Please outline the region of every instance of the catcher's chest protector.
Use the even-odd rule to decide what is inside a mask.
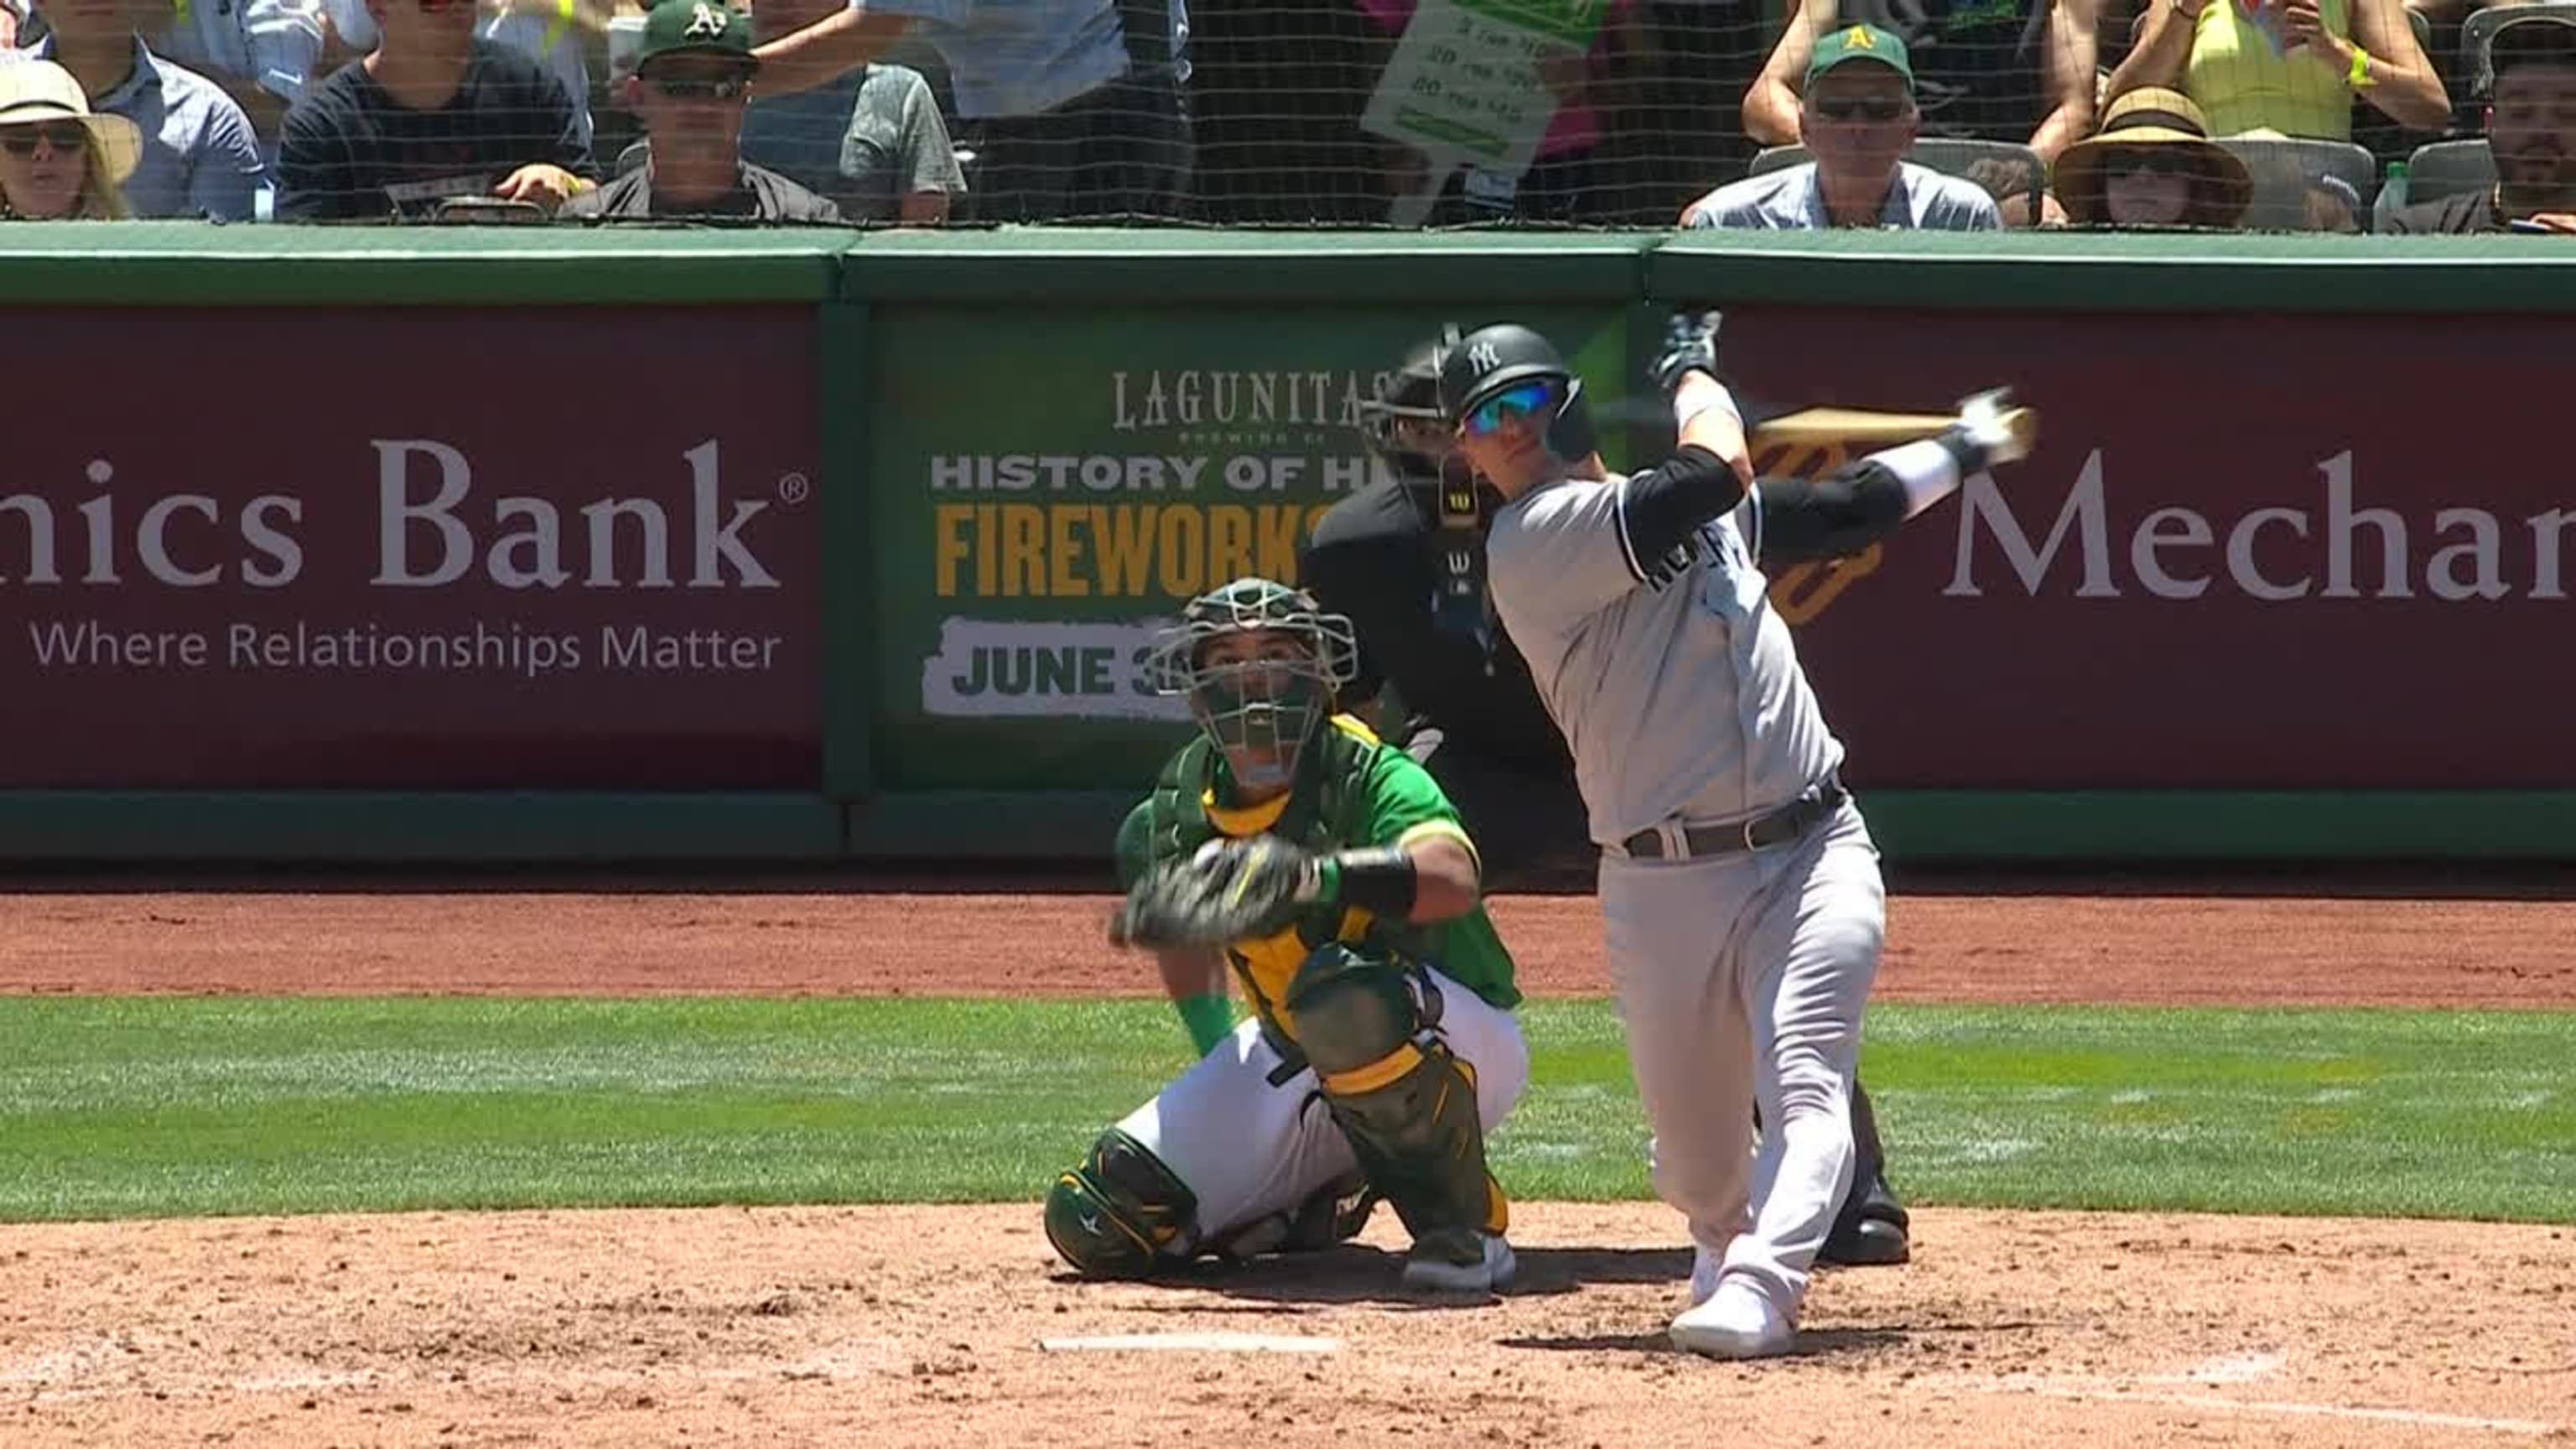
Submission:
[[[1364,843],[1372,803],[1368,783],[1378,745],[1330,724],[1318,731],[1285,809],[1268,832],[1314,851],[1329,852]],[[1321,905],[1301,912],[1291,926],[1268,939],[1231,943],[1227,955],[1261,1016],[1274,1033],[1294,1039],[1294,1027],[1283,1006],[1289,982],[1309,952],[1328,941],[1373,941],[1407,959],[1419,959],[1420,944],[1410,926],[1376,922],[1365,912]],[[1186,859],[1221,832],[1203,804],[1217,765],[1211,743],[1202,735],[1174,755],[1158,778],[1152,794],[1149,864]]]

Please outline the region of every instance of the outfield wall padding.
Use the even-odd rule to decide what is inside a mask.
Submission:
[[[1124,802],[1189,725],[1136,677],[1143,643],[1190,593],[1243,572],[1288,573],[1313,518],[1372,475],[1351,412],[1410,341],[1507,317],[1548,330],[1582,371],[1613,467],[1653,461],[1670,429],[1639,377],[1671,307],[1722,306],[1726,363],[1743,389],[1793,404],[1931,415],[2000,382],[2044,414],[2042,449],[1855,560],[1774,569],[1774,585],[1885,850],[1897,861],[2551,859],[2576,856],[2576,694],[2561,672],[2574,498],[2531,459],[2576,379],[2576,268],[2523,238],[2102,237],[2055,234],[1490,234],[227,227],[142,223],[0,227],[0,318],[44,366],[21,370],[21,426],[0,486],[0,696],[12,701],[0,786],[0,860],[349,861],[1007,859],[1099,856]],[[1834,440],[1765,453],[1766,469],[1815,473],[1868,446]]]

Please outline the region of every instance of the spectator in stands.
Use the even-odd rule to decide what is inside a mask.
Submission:
[[[477,33],[483,39],[501,47],[520,50],[539,60],[564,86],[575,106],[582,143],[596,150],[585,34],[600,23],[589,18],[590,3],[560,3],[556,0],[499,0],[487,5]],[[375,48],[380,36],[364,0],[319,0],[327,25],[325,55],[364,55]]]
[[[2110,79],[2111,96],[2149,87],[2183,90],[2206,113],[2217,138],[2270,129],[2291,138],[2349,141],[2353,135],[2353,99],[2357,95],[2401,126],[2423,131],[2443,130],[2451,106],[2442,81],[2419,44],[2401,0],[2156,0],[2135,46]]]
[[[1948,230],[1994,230],[2001,225],[1997,204],[1982,186],[1901,160],[1916,138],[1919,121],[1906,46],[1893,32],[1857,23],[1820,38],[1812,48],[1800,109],[1801,135],[1814,161],[1722,186],[1685,208],[1682,225],[1692,228],[1802,229],[1850,226]]]
[[[46,60],[24,60],[0,66],[0,220],[122,219],[128,212],[119,188],[135,167],[142,147],[134,124],[122,117],[93,113],[78,81],[63,67]]]
[[[168,23],[150,38],[155,53],[216,81],[241,107],[266,145],[277,141],[285,112],[305,95],[323,49],[324,29],[319,0],[172,0]]]
[[[2485,125],[2499,180],[2492,189],[2461,194],[2397,210],[2386,230],[2402,233],[2461,233],[2520,230],[2576,235],[2576,24],[2558,15],[2533,15],[2501,25],[2492,38],[2493,79]]]
[[[2026,144],[2046,163],[2092,130],[2097,90],[2098,0],[1800,0],[1798,19],[1787,27],[1767,64],[1745,96],[1742,113],[1746,132],[1764,145],[1799,145],[1805,136],[1797,79],[1807,68],[1817,38],[1853,22],[1896,32],[1906,42],[1914,74],[1922,135]]]
[[[1192,122],[1197,143],[1196,192],[1203,219],[1220,224],[1361,224],[1385,221],[1389,205],[1376,179],[1385,173],[1384,141],[1359,127],[1387,57],[1388,45],[1373,20],[1352,0],[1188,0]]]
[[[23,6],[26,0],[0,0],[0,51],[23,45],[22,30],[24,25]]]
[[[254,193],[266,170],[250,122],[237,104],[212,81],[152,53],[137,29],[161,8],[161,0],[47,0],[49,34],[24,54],[55,61],[74,77],[99,113],[124,117],[135,126],[141,141],[140,161],[122,189],[130,214],[137,217],[207,217],[234,222],[253,219]]]
[[[2249,173],[2241,160],[2209,139],[2206,120],[2196,105],[2179,92],[2153,87],[2130,92],[2111,102],[2098,135],[2067,148],[2052,169],[2053,189],[2070,223],[2083,226],[2235,228],[2252,197]]]
[[[1643,42],[1625,58],[1640,94],[1614,127],[1614,143],[1641,175],[1631,184],[1647,187],[1635,224],[1655,225],[1705,185],[1711,175],[1740,173],[1760,143],[1747,135],[1739,107],[1708,103],[1710,97],[1743,97],[1759,74],[1769,53],[1773,0],[1642,0]]]
[[[476,39],[473,0],[367,0],[380,34],[376,49],[322,81],[288,115],[280,160],[279,217],[308,220],[427,219],[450,198],[493,197],[532,203],[548,212],[595,184],[590,149],[581,142],[574,108],[561,83],[525,53]]]
[[[972,211],[978,220],[1032,222],[1081,217],[1179,217],[1187,211],[1193,156],[1191,122],[1185,97],[1187,20],[1183,0],[852,0],[847,8],[758,48],[767,90],[782,95],[813,89],[873,60],[916,25],[923,26],[947,67],[957,110],[977,154]]]
[[[834,201],[846,220],[935,225],[945,221],[966,187],[951,136],[929,84],[919,71],[897,64],[870,61],[816,88],[785,95],[767,94],[767,77],[753,99],[741,135],[742,156]],[[764,44],[803,29],[843,8],[844,0],[757,0],[752,15],[756,44]]]
[[[648,14],[635,73],[624,82],[624,100],[649,133],[646,163],[565,205],[562,216],[632,218],[712,216],[795,222],[839,222],[842,216],[834,204],[784,176],[742,160],[740,137],[756,72],[750,18],[721,0],[662,0]]]

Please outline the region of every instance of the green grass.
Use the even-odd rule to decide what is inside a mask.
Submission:
[[[1098,1132],[1185,1064],[1180,1025],[1159,1003],[840,999],[506,1000],[0,997],[0,1220],[460,1207],[1029,1199]],[[2576,1221],[2576,1013],[1889,1007],[1872,1008],[1864,1076],[1878,1099],[1900,1187],[1916,1203],[2182,1209]],[[1535,1084],[1495,1142],[1498,1171],[1523,1199],[1644,1197],[1643,1127],[1614,1018],[1603,1002],[1540,1002],[1524,1012],[1536,1051]]]

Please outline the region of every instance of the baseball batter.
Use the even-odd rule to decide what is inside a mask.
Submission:
[[[1511,960],[1480,904],[1478,856],[1455,811],[1423,768],[1334,707],[1358,654],[1349,623],[1285,584],[1248,577],[1193,600],[1148,657],[1147,674],[1160,693],[1186,695],[1200,731],[1171,758],[1118,834],[1118,864],[1128,891],[1112,939],[1151,949],[1202,1058],[1154,1099],[1102,1134],[1081,1163],[1055,1181],[1043,1210],[1048,1237],[1065,1261],[1089,1275],[1139,1278],[1207,1251],[1230,1257],[1324,1247],[1358,1233],[1378,1197],[1391,1203],[1414,1238],[1401,1274],[1413,1289],[1483,1294],[1513,1276],[1506,1197],[1486,1167],[1485,1135],[1517,1102],[1529,1075]],[[1229,972],[1253,1011],[1235,1026],[1225,994]]]
[[[1451,342],[1442,356],[1441,403],[1473,465],[1507,500],[1490,525],[1488,573],[1495,604],[1570,747],[1601,864],[1599,888],[1607,954],[1650,1131],[1657,1192],[1685,1215],[1698,1253],[1687,1306],[1670,1328],[1679,1347],[1731,1359],[1788,1352],[1814,1263],[1854,1167],[1849,1100],[1864,1002],[1878,967],[1884,895],[1874,843],[1837,775],[1844,751],[1826,724],[1756,560],[1860,547],[1959,488],[1962,477],[2027,454],[2036,419],[1993,394],[1971,400],[1943,436],[1874,453],[1824,479],[1772,488],[1753,479],[1740,411],[1716,374],[1714,315],[1679,318],[1655,378],[1672,396],[1680,446],[1661,468],[1632,476],[1609,475],[1596,452],[1580,383],[1547,340],[1522,326],[1493,325]]]
[[[1502,882],[1554,887],[1579,870],[1586,891],[1597,880],[1598,863],[1569,751],[1542,701],[1522,650],[1493,615],[1486,575],[1486,533],[1501,500],[1468,469],[1439,405],[1439,342],[1412,348],[1360,410],[1363,440],[1391,475],[1341,499],[1318,521],[1300,558],[1299,579],[1326,607],[1353,620],[1360,647],[1360,674],[1340,699],[1431,772],[1475,835],[1487,890]],[[1885,1150],[1864,1078],[1856,1070],[1851,1093],[1855,1162],[1852,1184],[1818,1257],[1823,1264],[1901,1264],[1911,1257],[1909,1216],[1888,1177]],[[1753,444],[1819,427],[1827,410],[1750,405]],[[1757,563],[1806,556],[1792,530],[1772,529]],[[1922,425],[1925,419],[1847,411],[1841,420],[1852,428]],[[1866,529],[1841,529],[1806,543],[1818,550],[1867,547]],[[1886,442],[1906,441],[1939,430],[1939,419]]]

